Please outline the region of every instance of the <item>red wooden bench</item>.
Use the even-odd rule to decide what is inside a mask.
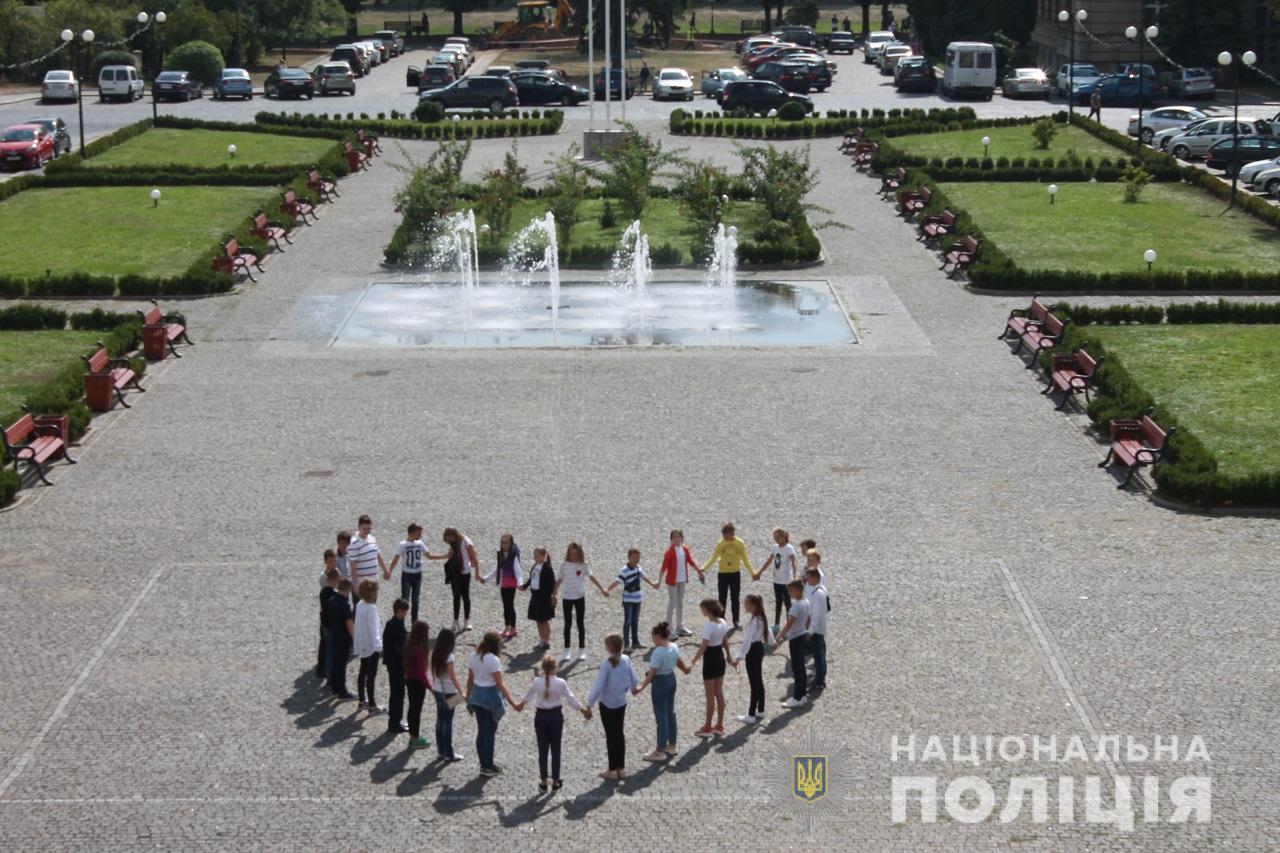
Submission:
[[[948,266],[952,267],[948,274],[952,278],[961,271],[968,268],[975,259],[981,243],[971,235],[966,235],[958,241],[943,255],[943,263],[940,269],[945,271]]]
[[[903,167],[898,167],[893,173],[882,176],[882,183],[879,191],[880,197],[888,198],[890,194],[894,193],[903,187],[907,180],[907,170]]]
[[[858,143],[853,152],[853,165],[855,169],[862,170],[868,168],[871,162],[878,150],[878,144],[872,141],[864,141]]]
[[[269,220],[264,212],[259,210],[251,218],[251,224],[250,233],[268,243],[270,249],[270,244],[274,244],[275,250],[284,251],[279,241],[283,238],[286,243],[292,244],[286,230],[281,222],[276,220]]]
[[[847,154],[852,153],[858,144],[864,140],[865,136],[865,129],[861,127],[855,127],[849,132],[845,134],[839,148],[839,152]]]
[[[138,312],[143,322],[142,336],[144,354],[150,360],[163,360],[167,349],[176,357],[181,357],[174,345],[180,340],[189,345],[194,345],[187,333],[184,316],[176,314],[164,314],[154,300],[150,309]]]
[[[53,484],[46,478],[45,467],[47,462],[60,456],[73,465],[76,461],[66,453],[66,435],[58,424],[62,419],[34,417],[29,411],[2,432],[6,463],[12,461],[16,473],[20,462],[26,462],[29,469],[34,468],[42,482],[49,486]]]
[[[264,271],[255,252],[249,249],[239,247],[238,242],[233,236],[222,243],[222,253],[214,257],[212,261],[212,267],[215,271],[226,272],[235,275],[242,270],[252,282],[256,282],[251,269],[255,267],[260,271]]]
[[[357,149],[349,142],[343,143],[343,155],[347,162],[349,169],[354,172],[363,169],[368,169],[370,166],[368,155]]]
[[[922,186],[917,190],[900,190],[897,194],[897,204],[899,215],[908,219],[923,211],[931,201],[932,191],[928,186]]]
[[[1084,393],[1087,402],[1089,398],[1089,390],[1095,380],[1097,369],[1103,359],[1094,357],[1082,348],[1073,353],[1052,355],[1049,370],[1048,384],[1041,394],[1050,395],[1056,391],[1063,394],[1062,401],[1055,407],[1061,410],[1075,393]]]
[[[1013,309],[1009,314],[1004,331],[998,336],[998,340],[1003,340],[1011,336],[1020,337],[1030,326],[1043,324],[1051,312],[1049,307],[1044,303],[1040,301],[1037,293],[1033,298],[1028,309]]]
[[[86,401],[93,411],[102,412],[111,411],[116,400],[126,408],[130,407],[124,396],[124,389],[131,386],[140,392],[146,391],[140,384],[137,375],[126,358],[111,358],[103,344],[99,341],[99,349],[90,355],[83,357],[88,370],[84,375],[84,382]]]
[[[919,240],[927,244],[936,242],[942,237],[953,233],[957,216],[948,209],[944,209],[941,213],[928,214],[923,217],[920,223],[920,235]]]
[[[317,169],[313,168],[307,173],[307,188],[316,193],[320,202],[327,202],[340,195],[337,190],[336,180],[331,177],[322,175]]]
[[[358,141],[363,147],[368,158],[380,155],[382,151],[379,138],[375,135],[367,133],[363,128],[357,130],[357,137]]]
[[[1037,364],[1039,354],[1056,346],[1062,338],[1066,323],[1051,313],[1046,313],[1042,322],[1028,322],[1018,337],[1013,353],[1017,354],[1024,350],[1031,356],[1026,366],[1028,370]]]
[[[1150,417],[1152,410],[1148,408],[1138,420],[1111,420],[1109,429],[1111,444],[1106,457],[1097,467],[1105,468],[1114,463],[1126,466],[1126,475],[1116,488],[1122,489],[1126,487],[1140,466],[1157,464],[1163,459],[1167,449],[1169,436],[1177,429],[1164,430]]]
[[[284,192],[280,206],[280,211],[289,215],[309,226],[308,216],[313,219],[318,219],[315,209],[315,204],[309,198],[298,197],[295,191],[291,189]]]

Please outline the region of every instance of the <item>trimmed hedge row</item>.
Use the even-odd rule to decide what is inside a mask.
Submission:
[[[823,118],[815,114],[800,120],[791,121],[736,115],[732,112],[695,110],[691,113],[681,108],[672,111],[669,121],[669,132],[678,135],[728,136],[743,138],[790,138],[840,135],[857,127],[870,128],[905,122],[912,123],[940,124],[973,120],[977,117],[971,107],[956,108],[869,110],[864,108],[860,111],[848,110],[828,111]]]
[[[443,140],[549,135],[557,133],[563,125],[564,115],[561,110],[545,110],[539,117],[503,118],[462,118],[434,123],[425,123],[410,119],[369,119],[365,113],[359,118],[329,118],[327,114],[313,115],[260,112],[254,117],[260,125],[281,128],[328,129],[347,131],[362,129],[389,138]]]
[[[1256,507],[1280,507],[1280,470],[1240,475],[1221,473],[1214,454],[1131,376],[1120,359],[1086,329],[1099,317],[1099,309],[1062,303],[1054,307],[1055,312],[1072,319],[1057,350],[1065,353],[1084,346],[1094,357],[1105,357],[1095,380],[1096,393],[1086,411],[1097,425],[1104,426],[1114,419],[1131,418],[1148,408],[1154,408],[1153,416],[1165,429],[1179,427],[1170,438],[1166,461],[1151,469],[1160,494],[1174,499],[1207,507],[1229,505]],[[1244,322],[1267,323],[1280,321],[1280,303],[1252,305],[1222,301],[1170,306],[1166,308],[1143,306],[1116,306],[1107,320],[1131,323],[1158,322],[1162,319],[1183,324],[1237,322],[1237,318],[1246,318]]]

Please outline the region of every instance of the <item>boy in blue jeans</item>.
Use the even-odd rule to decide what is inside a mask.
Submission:
[[[807,569],[805,573],[806,583],[804,593],[810,604],[808,650],[814,660],[814,682],[810,688],[813,692],[824,690],[827,669],[826,652],[826,643],[827,623],[829,612],[827,591],[822,585],[822,571],[815,566]]]
[[[639,640],[638,628],[642,598],[641,582],[647,583],[656,590],[660,584],[650,580],[639,565],[640,551],[635,548],[630,548],[627,555],[627,563],[619,572],[616,578],[604,592],[606,596],[616,587],[622,584],[623,590],[622,599],[624,616],[622,635],[625,649],[628,653],[636,648],[646,648]]]

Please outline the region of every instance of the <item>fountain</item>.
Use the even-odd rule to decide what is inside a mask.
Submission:
[[[732,328],[736,309],[737,271],[737,226],[730,226],[726,229],[724,224],[720,222],[713,237],[713,253],[706,277],[707,284],[714,289],[719,296],[722,313],[722,323],[726,327]]]
[[[629,310],[640,329],[644,329],[646,304],[649,286],[653,273],[648,238],[642,231],[640,220],[635,220],[625,229],[619,240],[618,248],[613,255],[609,280],[629,296]]]
[[[545,271],[548,279],[552,325],[553,332],[558,327],[561,287],[556,223],[552,213],[548,210],[542,218],[536,219],[511,238],[502,271],[502,282],[513,284],[519,282],[525,285],[532,285],[532,272]],[[541,259],[530,262],[529,258],[536,255],[537,248],[541,248]]]

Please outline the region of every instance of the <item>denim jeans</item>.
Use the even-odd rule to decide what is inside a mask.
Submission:
[[[402,572],[401,577],[401,597],[409,601],[411,606],[411,623],[418,620],[420,594],[422,578],[421,572],[414,573]]]
[[[675,703],[677,683],[675,673],[656,675],[652,683],[652,697],[657,733],[657,747],[663,748],[675,743],[677,739],[677,721]]]
[[[623,602],[623,627],[622,634],[624,646],[635,647],[639,645],[638,628],[641,604],[640,602]]]
[[[814,664],[814,681],[812,689],[824,688],[827,668],[826,663],[826,646],[824,634],[811,633],[808,637],[809,651],[813,658]]]
[[[477,728],[476,739],[476,749],[481,769],[494,767],[494,754],[498,724],[492,712],[487,709],[476,706],[470,706],[474,713]]]
[[[446,695],[438,691],[433,691],[436,709],[435,735],[438,755],[443,758],[452,758],[454,751],[452,740],[453,721],[455,709],[449,708],[446,703]]]

